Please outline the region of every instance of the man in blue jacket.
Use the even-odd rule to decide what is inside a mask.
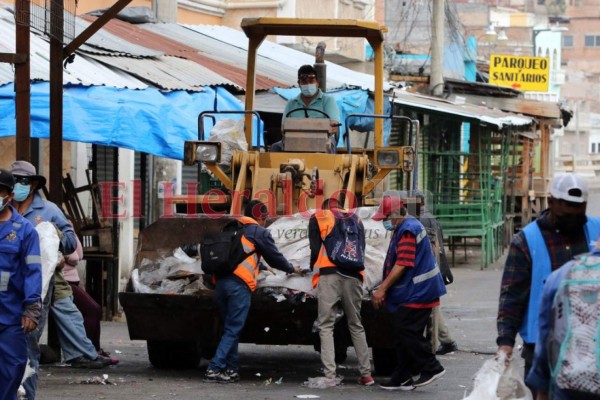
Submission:
[[[14,189],[13,203],[17,211],[34,226],[45,221],[53,223],[62,234],[59,249],[63,254],[70,254],[76,250],[77,244],[77,238],[75,233],[61,209],[55,204],[43,198],[39,192],[46,182],[46,177],[37,174],[36,168],[29,162],[20,160],[14,162],[11,166],[11,172],[17,180]],[[52,296],[53,284],[51,280],[46,297],[43,301],[41,316],[38,327],[28,335],[28,355],[31,366],[34,370],[34,374],[23,383],[27,400],[34,400],[37,385],[40,355],[39,340],[44,329]]]
[[[25,371],[27,360],[27,334],[35,329],[40,318],[42,281],[40,251],[38,234],[30,223],[21,216],[10,204],[14,185],[14,176],[9,172],[0,168],[0,400],[16,400],[17,392]]]
[[[409,215],[399,196],[385,196],[373,219],[383,222],[384,228],[393,233],[391,238],[384,265],[383,280],[380,286],[372,295],[372,303],[376,309],[385,305],[386,309],[393,314],[393,332],[397,358],[397,363],[389,382],[379,385],[383,389],[393,391],[407,391],[429,384],[445,374],[445,370],[436,358],[429,343],[424,335],[424,330],[430,318],[433,307],[440,306],[439,298],[446,293],[444,282],[434,256],[427,232],[421,223],[415,218]],[[420,372],[419,379],[413,380],[411,370]]]

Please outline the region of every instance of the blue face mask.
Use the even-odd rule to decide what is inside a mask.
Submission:
[[[383,223],[383,227],[388,231],[393,231],[395,230],[395,226],[393,224],[391,220],[384,220]]]
[[[305,97],[310,97],[314,96],[317,92],[317,85],[318,84],[314,83],[312,84],[300,85],[300,87],[302,95],[307,96]]]
[[[15,201],[20,202],[24,201],[28,196],[30,192],[31,188],[31,185],[25,185],[18,183],[14,186],[13,193],[14,191],[14,197],[13,197]]]

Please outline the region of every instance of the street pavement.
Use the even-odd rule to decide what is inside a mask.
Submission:
[[[241,382],[233,384],[204,383],[202,379],[207,363],[204,359],[198,368],[190,370],[160,370],[152,367],[148,360],[145,341],[129,341],[126,322],[103,322],[102,327],[102,347],[121,360],[118,365],[95,371],[80,370],[58,365],[44,365],[41,374],[38,400],[104,399],[293,399],[303,395],[314,395],[321,399],[395,399],[399,398],[453,400],[461,399],[472,389],[473,377],[484,362],[495,354],[497,300],[504,258],[484,270],[480,270],[479,256],[474,247],[468,249],[466,264],[462,249],[457,249],[456,262],[453,271],[455,282],[448,286],[449,293],[442,300],[444,315],[460,351],[438,357],[448,372],[445,376],[430,385],[408,392],[387,392],[376,387],[360,387],[355,383],[358,377],[357,362],[351,347],[348,359],[339,369],[339,374],[344,376],[343,385],[327,389],[312,389],[302,385],[310,377],[321,376],[319,355],[309,346],[276,346],[240,345]],[[86,383],[90,381],[102,382],[103,374],[107,374],[107,381],[114,384]],[[386,378],[375,376],[378,382]],[[523,362],[518,357],[518,362],[521,367]]]

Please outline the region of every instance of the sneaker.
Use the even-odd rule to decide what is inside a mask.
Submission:
[[[93,360],[88,359],[83,356],[81,356],[66,362],[66,364],[70,364],[70,366],[74,368],[89,369],[101,369],[108,365],[102,360],[98,357]]]
[[[240,378],[239,372],[233,369],[227,369],[225,372],[225,373],[229,378],[231,383],[232,382],[237,382],[241,379]]]
[[[383,384],[381,384],[378,386],[382,389],[390,391],[411,391],[415,389],[412,378],[410,378],[400,383],[396,381],[391,380]]]
[[[119,363],[119,359],[108,355],[103,355],[106,354],[110,354],[108,353],[102,352],[98,352],[98,358],[99,358],[108,365],[116,365]]]
[[[419,387],[427,385],[431,383],[439,378],[445,374],[446,370],[442,368],[442,370],[436,373],[426,372],[422,372],[421,375],[418,380],[415,381],[414,384],[415,387]]]
[[[456,342],[453,342],[449,343],[440,345],[436,352],[436,355],[444,355],[455,351],[459,349],[458,348]]]
[[[204,381],[206,382],[223,383],[229,383],[231,382],[231,378],[223,371],[208,369],[206,372]]]
[[[358,384],[364,386],[371,386],[375,384],[375,382],[372,376],[366,376],[364,377],[360,377],[358,380]]]

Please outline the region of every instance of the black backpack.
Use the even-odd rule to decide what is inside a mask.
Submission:
[[[230,275],[244,259],[255,252],[246,253],[243,248],[242,239],[244,229],[244,225],[238,221],[233,221],[224,227],[222,231],[214,234],[209,237],[205,237],[203,242],[200,247],[201,267],[205,274],[214,274],[218,276],[223,276]]]
[[[360,271],[364,270],[364,258],[365,254],[364,239],[364,231],[361,229],[358,216],[354,214],[344,214],[340,217],[336,217],[334,226],[331,231],[325,238],[323,242],[329,259],[338,267],[344,270],[353,271]]]

